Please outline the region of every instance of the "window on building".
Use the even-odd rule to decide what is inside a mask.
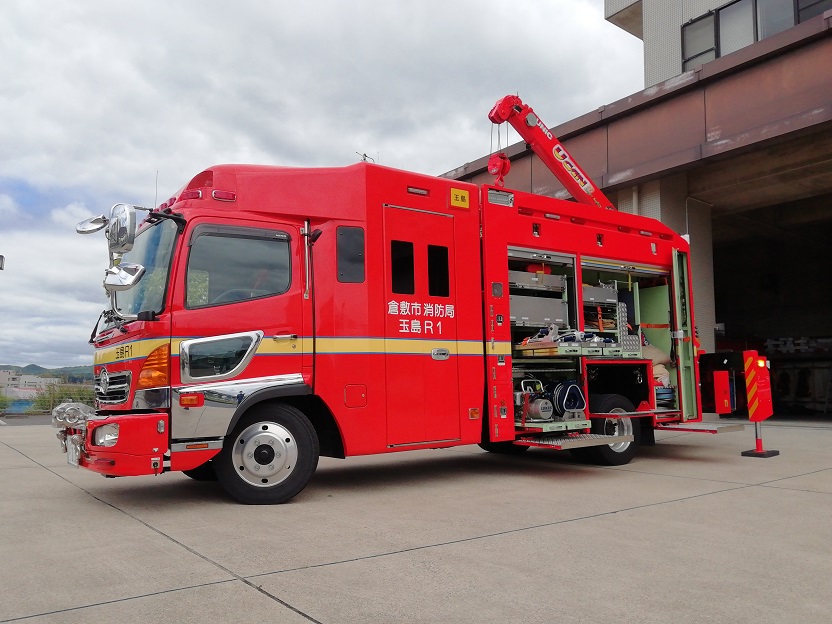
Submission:
[[[757,0],[757,22],[758,38],[763,39],[778,33],[793,26],[795,22],[793,0]]]
[[[754,19],[754,8],[752,0],[739,0],[717,11],[719,30],[719,55],[723,56],[748,46],[755,42]]]
[[[822,14],[827,10],[832,9],[832,0],[797,0],[798,20],[800,22]]]
[[[714,14],[708,14],[688,24],[683,27],[683,55],[684,59],[683,70],[686,71],[716,58],[715,18]]]
[[[832,0],[735,0],[682,26],[682,43],[683,71],[687,71],[714,59],[731,53],[790,28],[796,24],[817,16],[832,8]]]

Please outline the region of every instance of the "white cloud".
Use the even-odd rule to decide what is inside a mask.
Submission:
[[[10,220],[20,215],[20,210],[13,198],[5,194],[0,194],[0,223],[6,222],[6,220]]]
[[[53,223],[70,231],[81,221],[93,216],[93,214],[83,203],[73,202],[61,208],[52,210],[50,214],[50,219]]]
[[[218,0],[41,2],[5,0],[0,28],[0,75],[4,76],[0,112],[0,252],[7,257],[7,269],[0,274],[0,363],[28,363],[33,357],[51,358],[38,364],[71,362],[77,353],[89,353],[85,340],[104,302],[99,293],[107,251],[98,236],[80,237],[71,231],[76,222],[123,202],[149,206],[163,201],[198,172],[218,162],[246,162],[300,166],[337,166],[355,163],[364,152],[383,164],[437,175],[488,153],[492,127],[485,116],[498,98],[517,91],[551,127],[637,91],[642,87],[641,42],[603,20],[603,0],[559,2],[482,0],[396,2],[323,0],[231,3]]]
[[[92,244],[70,230],[65,233],[42,230],[29,232],[14,232],[0,237],[0,246],[6,258],[5,270],[0,273],[0,364],[24,365],[33,363],[48,367],[92,363],[92,349],[87,343],[93,325],[106,302],[101,284],[107,263],[106,245],[102,239]]]

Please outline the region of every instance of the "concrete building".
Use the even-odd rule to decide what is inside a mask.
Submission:
[[[798,400],[800,393],[815,401],[827,394],[832,347],[830,319],[832,288],[822,280],[818,268],[832,266],[832,53],[832,0],[605,0],[605,18],[644,41],[645,89],[552,129],[620,210],[655,217],[691,238],[696,322],[704,350],[713,351],[719,346],[760,348],[780,364],[773,368],[776,397]],[[567,196],[558,182],[522,142],[507,149],[513,168],[506,178],[506,187],[553,196]],[[478,183],[491,183],[486,156],[445,175]],[[811,368],[809,388],[799,389],[800,366]],[[529,102],[546,120],[547,102]]]
[[[8,394],[8,390],[35,390],[46,387],[50,385],[58,384],[62,381],[58,378],[48,377],[41,377],[34,375],[21,374],[11,370],[0,370],[0,390],[4,391]]]

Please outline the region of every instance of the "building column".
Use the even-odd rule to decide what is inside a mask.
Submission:
[[[680,173],[619,190],[616,203],[620,211],[649,217],[657,219],[678,233],[690,235],[692,282],[693,286],[694,318],[702,349],[711,353],[715,351],[715,305],[713,267],[713,253],[710,205],[688,197],[687,174]]]

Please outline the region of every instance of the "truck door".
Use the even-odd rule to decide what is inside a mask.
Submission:
[[[688,254],[674,249],[673,254],[672,282],[673,304],[673,317],[671,321],[672,339],[676,351],[679,370],[679,405],[682,410],[682,420],[696,419],[698,413],[696,372],[694,367],[695,353],[694,339],[695,339],[691,308],[690,285],[688,267]]]
[[[387,446],[402,446],[427,442],[457,440],[460,436],[460,411],[454,261],[454,218],[450,215],[384,205],[385,261],[385,294],[387,305],[385,324],[385,365],[388,425]]]
[[[303,293],[302,223],[269,223],[267,227],[246,227],[203,223],[192,225],[185,236],[185,247],[178,263],[172,331],[172,351],[180,357],[172,359],[173,411],[172,434],[174,438],[224,434],[221,413],[228,413],[227,425],[238,403],[250,393],[265,386],[303,384],[305,360],[312,356],[304,354],[306,315]],[[204,395],[206,407],[214,422],[201,417],[202,409],[177,410],[177,392],[199,392]]]

